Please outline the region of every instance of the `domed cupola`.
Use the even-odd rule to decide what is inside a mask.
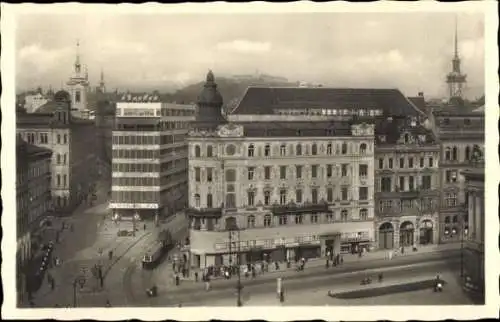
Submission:
[[[61,90],[54,94],[54,100],[58,102],[67,102],[71,101],[71,99],[70,95],[67,91]]]
[[[196,120],[193,125],[197,128],[204,129],[214,129],[219,125],[227,122],[222,114],[223,98],[217,88],[217,86],[213,72],[210,70],[206,77],[206,81],[202,90],[198,97],[197,106],[197,113]]]

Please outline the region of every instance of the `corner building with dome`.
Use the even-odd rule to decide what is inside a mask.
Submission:
[[[223,99],[218,90],[214,75],[210,70],[198,100],[197,115],[188,136],[189,164],[189,205],[186,213],[190,220],[190,254],[191,266],[200,268],[238,263],[245,264],[264,260],[281,261],[323,257],[329,252],[336,254],[353,253],[378,247],[375,214],[375,180],[374,175],[376,128],[381,121],[389,118],[395,122],[412,118],[417,122],[424,114],[399,91],[394,89],[361,89],[290,87],[249,87],[236,108],[224,118],[222,114]]]

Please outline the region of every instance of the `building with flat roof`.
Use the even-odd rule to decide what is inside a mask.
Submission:
[[[375,125],[379,119],[392,115],[396,118],[418,117],[424,114],[396,89],[367,89],[264,87],[249,87],[239,104],[227,118],[222,117],[220,111],[223,101],[216,84],[213,73],[209,72],[203,89],[198,100],[198,115],[189,134],[189,205],[191,266],[198,267],[236,263],[235,256],[229,256],[238,248],[241,252],[240,263],[256,262],[267,258],[276,261],[321,257],[329,251],[337,254],[355,252],[376,247],[374,200],[374,183]],[[230,242],[229,227],[236,224],[239,231],[239,240]]]
[[[116,105],[116,115],[112,138],[112,191],[110,207],[116,220],[139,220],[143,218],[156,218],[160,215],[167,216],[185,207],[187,194],[187,149],[186,136],[189,128],[189,124],[194,118],[195,106],[161,102],[159,96],[155,94],[133,94],[129,93],[123,95]]]
[[[69,93],[65,91],[59,91],[54,96],[54,100],[47,103],[34,113],[17,112],[16,129],[17,133],[28,143],[49,149],[53,152],[51,165],[52,181],[51,191],[53,200],[54,210],[61,214],[68,214],[89,197],[94,192],[94,183],[97,178],[95,171],[96,166],[95,153],[95,125],[93,121],[81,119],[71,114],[71,101]]]
[[[32,256],[32,248],[36,242],[36,234],[43,224],[45,217],[52,211],[51,184],[51,161],[52,151],[48,149],[29,144],[18,135],[16,142],[16,220],[17,234],[16,264],[19,273],[16,275],[17,302],[25,302],[27,289],[26,276],[27,265]]]

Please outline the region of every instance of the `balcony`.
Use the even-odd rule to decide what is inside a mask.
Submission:
[[[329,212],[328,203],[324,202],[322,203],[314,204],[310,203],[306,203],[302,205],[299,205],[292,203],[285,205],[275,205],[271,207],[271,210],[274,215],[295,214],[308,214],[324,212]]]
[[[222,208],[204,208],[200,209],[192,208],[187,208],[185,212],[187,216],[196,218],[197,217],[203,217],[220,218],[222,215]]]

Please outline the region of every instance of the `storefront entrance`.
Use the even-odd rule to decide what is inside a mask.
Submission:
[[[390,249],[394,248],[394,228],[392,224],[387,222],[387,223],[382,224],[379,229],[379,248],[382,249]]]
[[[414,226],[412,222],[406,221],[401,224],[400,229],[400,246],[412,246],[414,242]]]
[[[318,245],[312,245],[308,246],[300,246],[296,248],[295,254],[295,258],[296,260],[300,260],[301,258],[308,259],[315,258],[319,258],[321,255],[321,247]]]
[[[428,220],[423,220],[420,226],[420,244],[425,245],[434,243],[433,242],[433,226],[432,221]]]

